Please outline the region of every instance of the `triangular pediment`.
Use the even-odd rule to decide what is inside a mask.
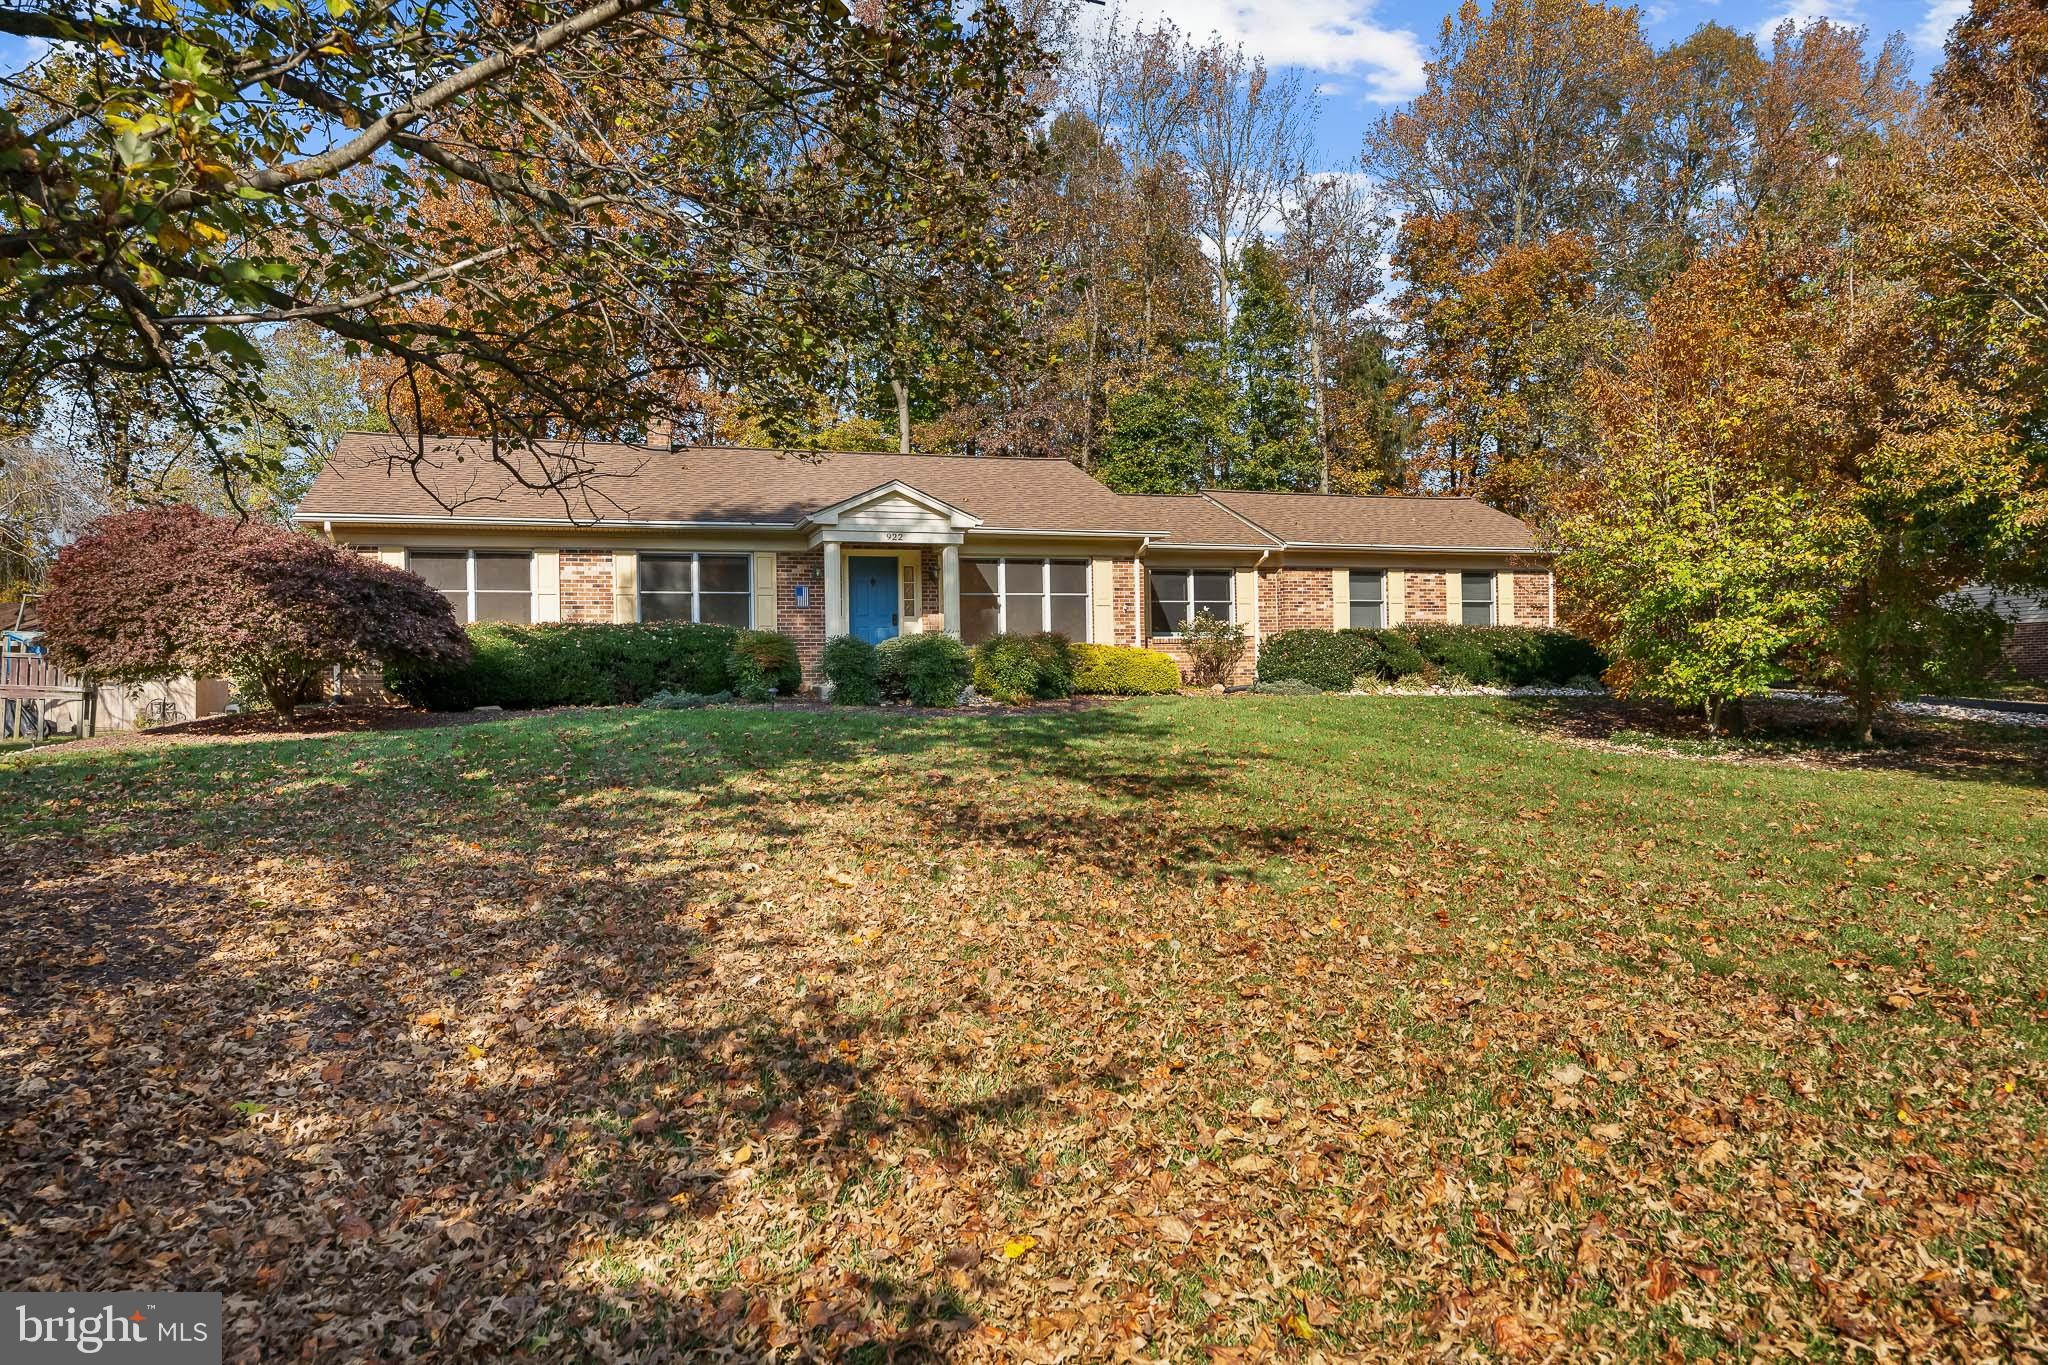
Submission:
[[[832,527],[851,523],[907,517],[941,522],[953,530],[965,530],[981,525],[981,520],[964,510],[900,480],[893,480],[808,513],[803,525],[817,527]]]

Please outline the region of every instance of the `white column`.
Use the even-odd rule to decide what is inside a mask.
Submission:
[[[942,583],[943,625],[946,632],[957,637],[961,632],[960,593],[960,558],[958,545],[948,544],[942,548]]]
[[[848,611],[845,595],[841,545],[828,540],[823,546],[823,559],[825,631],[828,640],[849,634]]]

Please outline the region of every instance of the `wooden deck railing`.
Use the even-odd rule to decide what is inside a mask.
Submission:
[[[0,696],[23,699],[64,698],[82,697],[86,690],[83,680],[65,672],[45,657],[24,653],[0,653]]]

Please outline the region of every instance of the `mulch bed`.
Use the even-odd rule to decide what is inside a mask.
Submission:
[[[2048,781],[2048,741],[2037,731],[1896,714],[1879,718],[1873,745],[1858,744],[1845,709],[1837,705],[1799,701],[1749,702],[1745,714],[1726,723],[1731,731],[1705,750],[1708,738],[1700,715],[1658,703],[1611,698],[1517,699],[1516,716],[1542,733],[1583,743],[1622,748],[1640,748],[1642,738],[1704,745],[1698,756],[1719,761],[1784,763],[1831,768],[1880,768],[1957,775],[2001,773]]]

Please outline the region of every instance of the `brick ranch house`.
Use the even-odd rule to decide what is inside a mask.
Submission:
[[[1184,495],[1117,495],[1065,460],[574,444],[546,453],[576,457],[597,476],[573,493],[521,486],[477,439],[429,439],[424,454],[402,437],[349,434],[293,517],[342,543],[419,573],[447,595],[463,622],[625,622],[691,620],[778,630],[796,639],[807,679],[819,679],[823,642],[843,633],[878,641],[900,633],[945,630],[973,643],[997,632],[1058,631],[1073,640],[1150,647],[1185,661],[1179,629],[1198,610],[1244,624],[1254,642],[1236,681],[1250,681],[1259,638],[1289,629],[1434,623],[1554,625],[1557,606],[1548,558],[1521,521],[1469,499],[1226,492]]]

